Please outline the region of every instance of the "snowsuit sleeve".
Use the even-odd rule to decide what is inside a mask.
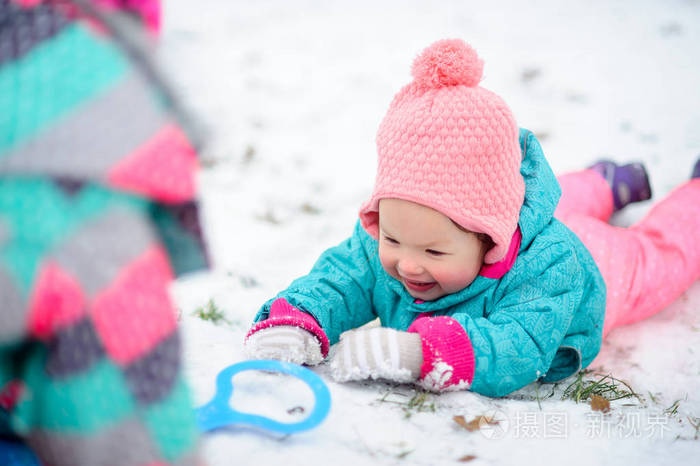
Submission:
[[[376,315],[372,305],[372,294],[376,279],[375,272],[371,265],[372,258],[377,254],[376,247],[372,248],[371,242],[362,241],[361,235],[366,234],[358,223],[352,236],[338,245],[325,251],[320,257],[308,274],[293,281],[288,288],[264,304],[254,319],[256,323],[268,319],[272,303],[281,297],[294,307],[312,316],[321,327],[331,344],[337,342],[341,333],[360,326],[374,319]]]
[[[422,384],[433,390],[468,388],[483,395],[495,397],[503,396],[519,389],[545,375],[566,334],[583,291],[581,267],[566,241],[552,243],[543,235],[531,245],[527,254],[516,262],[515,266],[502,282],[492,304],[487,304],[486,311],[477,315],[463,305],[441,317],[420,317],[408,330],[420,333],[423,341],[424,361],[421,377]]]

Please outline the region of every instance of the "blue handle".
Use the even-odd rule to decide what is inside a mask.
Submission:
[[[269,431],[285,434],[289,434],[314,428],[324,420],[330,409],[330,393],[327,387],[320,377],[313,372],[299,365],[273,360],[251,360],[232,365],[224,369],[218,374],[216,382],[217,388],[214,398],[208,403],[196,409],[196,416],[199,427],[204,432],[227,426],[246,426],[263,428]],[[315,403],[313,411],[303,420],[295,423],[284,423],[263,416],[239,412],[229,407],[229,402],[233,393],[233,386],[232,379],[235,374],[248,370],[254,370],[278,372],[294,376],[307,384],[311,389],[315,397]]]

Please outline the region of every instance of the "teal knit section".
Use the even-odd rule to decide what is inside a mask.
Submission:
[[[94,184],[86,185],[80,192],[73,195],[67,195],[54,183],[49,180],[36,178],[18,179],[17,178],[0,180],[0,219],[11,234],[11,241],[0,247],[0,261],[8,270],[12,271],[19,290],[26,297],[41,260],[51,248],[68,236],[86,221],[94,218],[112,206],[126,206],[142,211],[146,216],[150,207],[147,200],[108,189]]]
[[[129,391],[122,370],[105,358],[85,372],[63,379],[55,379],[47,375],[45,370],[47,351],[43,345],[35,345],[34,352],[28,361],[22,377],[31,396],[26,397],[15,408],[12,421],[16,432],[26,432],[30,429],[43,429],[49,431],[82,434],[88,435],[117,422],[132,414],[135,406],[133,398]]]
[[[10,148],[27,139],[43,127],[89,98],[100,92],[123,76],[127,68],[127,62],[113,43],[90,32],[85,25],[77,23],[66,28],[54,38],[39,45],[25,56],[18,60],[0,67],[0,158]]]
[[[191,406],[190,395],[181,373],[170,395],[160,402],[148,408],[144,417],[144,421],[150,432],[163,457],[169,462],[174,462],[182,455],[192,450],[196,442],[198,435],[193,411],[187,407]]]

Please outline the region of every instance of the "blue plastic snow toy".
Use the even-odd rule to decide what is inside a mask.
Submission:
[[[232,365],[224,369],[218,374],[216,383],[217,389],[213,399],[208,403],[196,409],[197,422],[201,430],[205,432],[224,427],[243,426],[260,428],[277,433],[290,434],[314,428],[324,420],[330,409],[330,393],[327,387],[320,377],[310,370],[295,364],[273,360],[251,360]],[[304,420],[294,423],[284,423],[263,416],[239,412],[230,407],[229,402],[233,393],[233,387],[232,378],[236,373],[252,370],[275,372],[291,375],[305,382],[311,389],[315,397],[314,409]]]

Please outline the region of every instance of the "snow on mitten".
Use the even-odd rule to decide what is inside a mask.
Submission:
[[[335,380],[341,382],[371,378],[376,379],[385,379],[400,382],[414,382],[420,377],[423,360],[421,337],[416,333],[410,333],[383,327],[377,327],[370,329],[361,329],[349,331],[342,334],[330,362],[332,375]]]
[[[274,359],[299,364],[316,365],[323,360],[320,343],[314,334],[299,327],[288,325],[279,325],[258,330],[245,340],[245,349],[247,356],[251,359]]]

